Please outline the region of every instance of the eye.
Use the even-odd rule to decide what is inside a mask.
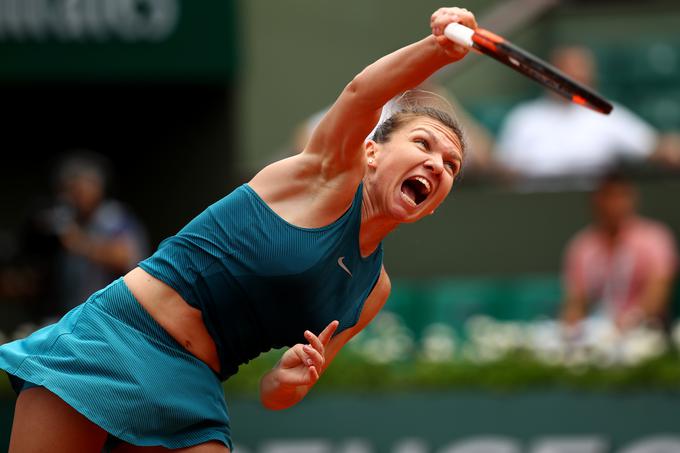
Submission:
[[[458,165],[457,162],[453,161],[446,161],[445,164],[447,167],[451,169],[453,173],[456,173],[458,169]]]
[[[426,139],[422,138],[418,138],[414,139],[414,142],[421,145],[426,150],[430,150],[430,146],[428,141]]]

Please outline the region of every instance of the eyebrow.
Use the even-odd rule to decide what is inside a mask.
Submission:
[[[428,130],[424,128],[420,127],[416,127],[411,131],[412,133],[418,131],[425,133],[429,138],[432,141],[436,144],[440,144],[441,143],[439,139],[435,136]],[[460,163],[462,160],[460,153],[452,152],[447,152],[447,154],[452,158]]]

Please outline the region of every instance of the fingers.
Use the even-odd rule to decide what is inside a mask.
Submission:
[[[454,8],[441,8],[433,13],[430,19],[430,26],[434,35],[438,36],[442,35],[446,26],[451,23],[459,23],[473,29],[477,28],[477,24],[474,16],[468,9],[452,7]]]
[[[319,379],[319,374],[317,369],[313,366],[303,369],[283,370],[278,374],[277,379],[279,384],[285,386],[310,386],[315,384]]]
[[[306,363],[309,367],[311,365],[316,367],[318,370],[322,369],[325,361],[325,359],[322,352],[319,351],[308,345],[303,345],[303,351],[307,354],[308,358]]]
[[[315,350],[323,354],[324,344],[319,337],[318,337],[311,332],[312,331],[307,330],[304,334],[304,337]]]
[[[454,53],[462,54],[467,53],[469,49],[456,44],[450,41],[446,36],[442,35],[440,36],[436,36],[435,38],[440,46],[444,47],[446,49],[452,49]]]
[[[474,15],[465,8],[441,8],[434,12],[430,19],[430,25],[433,34],[438,44],[454,61],[464,57],[468,53],[469,49],[460,46],[453,43],[444,36],[444,30],[446,26],[452,23],[459,23],[473,29],[477,28],[477,24]]]
[[[324,369],[325,359],[324,352],[327,345],[338,327],[339,323],[336,319],[330,323],[319,335],[318,337],[308,330],[304,332],[304,336],[310,344],[297,344],[285,352],[278,366],[285,377],[282,382],[288,385],[312,385],[319,379],[320,373]]]
[[[320,376],[317,370],[314,366],[313,366],[308,369],[308,380],[309,378],[308,384],[313,384],[317,382]]]
[[[453,22],[459,22],[460,18],[458,14],[454,12],[455,8],[441,8],[431,15],[430,25],[432,32],[435,36],[439,36],[443,34],[445,26]]]
[[[474,14],[466,9],[462,9],[460,15],[460,23],[463,25],[467,26],[469,28],[474,29],[478,28],[478,25],[475,18]]]
[[[308,342],[309,340],[309,345],[304,345],[303,348],[304,352],[308,354],[309,357],[320,370],[322,369],[325,361],[324,355],[325,349],[325,345],[321,338],[316,336],[310,331],[305,331],[304,335]]]
[[[281,366],[286,369],[291,369],[299,367],[315,368],[317,372],[323,369],[325,359],[322,352],[320,352],[308,345],[297,344],[290,349],[284,356],[288,355],[287,360],[281,360]]]
[[[314,365],[317,370],[322,370],[325,362],[324,352],[326,347],[339,325],[338,321],[334,320],[317,336],[308,330],[304,332],[304,337],[309,343],[309,345],[303,345],[302,350],[306,355],[304,358],[300,357],[303,363],[309,366]]]
[[[339,321],[334,320],[319,334],[319,338],[321,342],[322,342],[324,346],[328,345],[328,344],[333,336],[339,325]]]
[[[315,384],[319,379],[319,374],[317,370],[314,366],[308,368],[306,373],[299,373],[291,377],[288,383],[294,385],[300,386],[304,385],[307,386]]]

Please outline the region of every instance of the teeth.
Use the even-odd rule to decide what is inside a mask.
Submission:
[[[418,176],[416,176],[415,179],[421,183],[426,187],[426,193],[429,194],[431,190],[431,186],[428,180],[422,177]]]
[[[402,199],[406,201],[409,205],[413,207],[417,206],[415,202],[415,201],[410,198],[405,194],[402,191],[401,194]]]

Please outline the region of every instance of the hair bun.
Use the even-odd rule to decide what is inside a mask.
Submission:
[[[453,108],[449,101],[444,97],[434,92],[421,89],[412,89],[405,92],[389,101],[387,105],[394,109],[392,114],[402,111],[412,111],[420,109],[429,108],[435,109],[447,114],[455,119],[455,113]]]
[[[376,125],[366,139],[372,138],[380,125],[398,113],[411,112],[428,109],[433,109],[445,113],[457,124],[456,114],[450,102],[444,97],[434,92],[422,89],[410,89],[394,97],[383,106],[380,118]]]

